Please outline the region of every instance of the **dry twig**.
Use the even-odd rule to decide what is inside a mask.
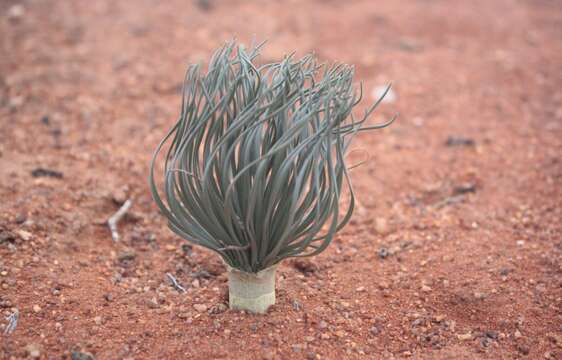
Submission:
[[[450,196],[432,205],[437,209],[440,209],[446,206],[462,202],[464,200],[465,196],[461,194],[461,195]]]
[[[6,327],[4,331],[4,334],[10,334],[15,331],[15,330],[17,326],[19,317],[19,313],[18,309],[15,309],[14,312],[7,316],[6,319],[8,321],[8,325]]]
[[[111,232],[112,238],[115,242],[119,241],[120,236],[117,229],[117,225],[120,220],[127,212],[131,206],[132,204],[132,200],[128,199],[114,215],[107,221],[109,228]]]
[[[166,273],[167,277],[170,279],[172,286],[180,292],[185,293],[186,291],[186,290],[177,280],[172,274],[168,273]]]

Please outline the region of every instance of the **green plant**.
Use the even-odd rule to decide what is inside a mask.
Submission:
[[[316,255],[326,248],[334,236],[350,219],[354,206],[354,196],[344,156],[354,135],[360,131],[385,127],[393,121],[374,126],[364,126],[366,119],[381,101],[382,97],[357,120],[350,112],[361,99],[362,92],[357,93],[352,83],[354,71],[353,67],[341,64],[330,66],[319,65],[311,54],[297,60],[291,55],[278,62],[259,66],[254,63],[260,46],[247,51],[231,42],[215,52],[205,74],[198,65],[190,66],[186,74],[180,117],[157,148],[150,167],[150,186],[155,201],[167,219],[171,229],[182,238],[216,252],[230,268],[248,276],[273,267],[285,258]],[[160,196],[154,179],[156,158],[165,144],[171,141],[165,158],[163,200]],[[343,216],[338,211],[344,185],[349,188],[350,202]]]

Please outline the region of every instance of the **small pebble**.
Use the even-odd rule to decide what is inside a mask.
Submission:
[[[299,344],[296,344],[292,345],[292,350],[295,352],[300,353],[302,351],[303,345]]]
[[[199,312],[203,312],[207,311],[207,306],[203,304],[194,304],[193,306],[195,310],[197,310]]]
[[[475,291],[474,296],[477,300],[482,300],[486,298],[488,296],[484,293],[480,292],[476,292]]]
[[[17,235],[19,235],[19,236],[22,240],[27,241],[31,240],[32,236],[34,236],[30,232],[23,230],[19,229],[21,230],[16,231]]]
[[[191,317],[192,316],[188,313],[186,312],[182,312],[177,315],[179,317],[177,318],[183,319],[187,319]]]
[[[519,344],[517,347],[518,351],[522,353],[524,355],[528,355],[530,351],[529,347],[523,344]]]
[[[462,137],[449,136],[446,141],[445,144],[447,146],[451,146],[449,147],[456,146],[472,146],[476,145],[474,140],[470,138]]]
[[[96,360],[94,356],[91,354],[87,352],[76,351],[72,351],[71,356],[71,360]]]
[[[375,229],[378,234],[382,235],[386,235],[390,232],[389,231],[388,225],[386,219],[380,217],[375,219]]]
[[[38,344],[33,343],[26,346],[25,349],[29,356],[31,358],[35,359],[40,358],[41,354],[40,348]]]
[[[335,335],[340,338],[346,337],[344,336],[346,335],[345,332],[343,330],[339,330],[335,332]]]
[[[221,303],[219,303],[210,308],[211,312],[211,313],[216,314],[222,313],[228,310],[228,308],[225,304]]]
[[[457,338],[462,341],[472,340],[472,334],[469,332],[465,334],[457,334]]]
[[[127,250],[129,251],[124,251],[120,253],[118,257],[118,261],[122,263],[133,261],[136,257],[136,253],[133,251],[131,251]]]
[[[383,248],[385,247],[381,248],[380,248],[377,253],[379,257],[379,258],[383,259],[387,258],[390,254],[390,253],[387,248]]]
[[[8,9],[7,13],[7,17],[11,20],[18,20],[24,16],[25,14],[25,9],[23,5],[19,4],[15,4]]]
[[[387,282],[383,281],[380,281],[378,285],[379,289],[384,290],[389,288],[389,284]]]
[[[157,299],[156,301],[156,298],[151,298],[153,299],[146,299],[146,301],[145,301],[148,307],[152,309],[156,309],[160,307],[159,306]]]
[[[388,92],[387,93],[386,91],[388,87],[388,85],[380,85],[382,86],[377,86],[373,89],[371,94],[373,99],[375,100],[379,100],[384,93],[386,92],[384,99],[383,97],[382,103],[393,103],[397,98],[396,94],[392,88],[388,90]]]
[[[36,304],[32,306],[34,307],[32,308],[33,312],[38,313],[42,310],[40,306]]]

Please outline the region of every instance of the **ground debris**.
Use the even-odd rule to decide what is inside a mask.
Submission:
[[[118,254],[117,260],[118,264],[123,267],[129,267],[133,263],[137,256],[135,252],[131,250],[126,250]]]
[[[127,212],[128,211],[132,204],[132,200],[130,199],[126,201],[125,202],[121,207],[107,222],[108,225],[110,229],[113,241],[117,242],[120,238],[120,236],[117,229],[117,225],[118,223],[121,219]]]
[[[477,189],[477,185],[474,183],[463,183],[458,185],[453,188],[453,196],[458,195],[469,193],[475,193]]]
[[[195,272],[193,272],[191,273],[191,277],[198,279],[202,278],[203,279],[210,279],[214,276],[211,273],[205,270],[199,270]]]
[[[384,103],[392,103],[396,101],[397,97],[397,96],[394,90],[387,85],[381,85],[373,88],[371,95],[372,99],[378,101],[383,95],[384,97],[381,102]]]
[[[228,306],[221,302],[212,306],[209,311],[212,314],[219,314],[224,312],[228,310]]]
[[[9,19],[13,21],[17,21],[24,17],[25,13],[25,8],[23,5],[19,4],[14,4],[8,9],[7,14],[8,19]]]
[[[449,196],[439,201],[432,205],[437,209],[440,209],[446,206],[447,206],[462,202],[465,198],[465,196],[461,194],[459,195]]]
[[[170,281],[172,286],[173,287],[177,290],[182,293],[185,293],[186,291],[186,290],[171,273],[166,273],[166,275]]]
[[[386,259],[390,254],[389,250],[385,247],[383,247],[379,249],[377,253],[378,257],[382,259]]]
[[[36,178],[41,177],[45,177],[60,178],[58,179],[63,178],[63,173],[58,171],[53,170],[39,167],[41,168],[36,168],[32,170],[31,175]]]
[[[300,259],[296,259],[292,261],[292,263],[293,267],[305,275],[309,275],[315,272],[318,268],[316,264],[309,260]]]
[[[96,360],[94,356],[88,352],[78,351],[72,351],[71,354],[71,360]]]
[[[17,327],[19,318],[19,313],[18,309],[15,309],[11,314],[6,317],[7,322],[8,320],[8,324],[4,330],[4,334],[10,334],[14,332]]]
[[[25,348],[27,355],[28,353],[29,358],[36,359],[40,358],[41,356],[41,349],[39,345],[35,343],[30,343],[32,344],[28,344]]]
[[[193,306],[195,310],[202,313],[202,312],[206,312],[208,308],[205,304],[194,304]]]
[[[457,334],[457,338],[462,341],[472,340],[473,338],[473,336],[471,332],[468,332],[464,334]]]
[[[473,139],[465,137],[461,137],[449,136],[444,144],[449,147],[460,146],[473,146],[475,145],[475,141]]]
[[[13,233],[8,231],[0,230],[0,244],[7,242],[13,243],[14,242],[16,238],[14,234]]]
[[[200,9],[204,11],[208,11],[212,10],[212,0],[195,0],[196,4]]]

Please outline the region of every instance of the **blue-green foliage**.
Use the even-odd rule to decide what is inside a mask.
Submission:
[[[180,118],[158,147],[151,164],[150,183],[153,197],[175,233],[193,243],[215,251],[232,267],[248,272],[257,272],[273,265],[287,257],[316,255],[328,246],[334,236],[350,219],[354,206],[354,196],[343,155],[357,131],[386,127],[390,122],[377,126],[363,127],[365,121],[380,101],[367,110],[361,119],[355,119],[350,112],[362,97],[353,88],[353,67],[341,64],[330,66],[318,65],[311,54],[297,61],[291,55],[279,62],[258,66],[255,62],[259,47],[247,52],[242,47],[230,42],[213,55],[206,73],[197,65],[190,67],[186,75]],[[160,196],[154,179],[156,158],[164,146],[169,143],[164,170],[163,197]],[[345,212],[340,216],[339,203],[344,185],[349,188],[350,201]]]

